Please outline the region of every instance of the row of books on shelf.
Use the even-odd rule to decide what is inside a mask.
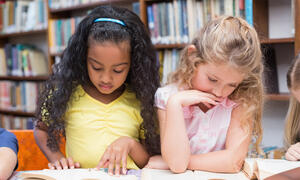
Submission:
[[[50,53],[53,54],[60,53],[66,48],[68,41],[71,36],[75,31],[76,26],[78,25],[83,18],[84,17],[72,17],[74,18],[64,19],[50,20],[49,25],[49,45]]]
[[[278,79],[278,75],[276,61],[275,52],[274,48],[271,47],[273,46],[263,46],[264,58],[264,65],[265,67],[263,75],[263,80],[265,88],[266,93],[272,94],[276,94],[280,93],[279,88]],[[163,50],[157,51],[157,59],[159,60],[160,64],[160,75],[162,84],[166,84],[168,76],[170,73],[175,71],[178,66],[180,57],[180,50],[178,49],[165,49],[167,50]]]
[[[74,6],[85,4],[96,2],[99,2],[99,0],[52,0],[48,0],[49,8],[53,9],[64,8]],[[100,0],[101,1],[106,1],[104,0]]]
[[[176,49],[171,49],[173,50],[165,50],[157,51],[157,59],[159,59],[160,65],[160,73],[161,81],[164,85],[167,81],[167,78],[170,73],[175,71],[178,65],[180,50]]]
[[[3,33],[11,33],[27,31],[45,29],[47,28],[48,19],[47,14],[47,7],[46,0],[20,0],[16,1],[0,1],[0,32]]]
[[[147,7],[148,26],[150,30],[152,42],[155,44],[166,44],[183,43],[187,43],[192,40],[194,35],[205,23],[213,18],[217,17],[221,15],[226,15],[237,16],[245,18],[251,24],[253,24],[252,5],[252,0],[204,0],[200,1],[196,0],[172,0],[174,1],[153,3]]]
[[[19,82],[7,81],[0,81],[0,109],[4,110],[17,111],[34,112],[36,108],[36,104],[38,95],[38,93],[41,89],[41,83],[29,82],[23,81]]]
[[[0,126],[1,128],[10,129],[33,129],[33,118],[29,117],[22,117],[12,116],[0,114]]]
[[[11,44],[9,43],[4,45],[4,48],[0,48],[0,76],[12,75],[13,76],[35,76],[48,75],[48,62],[43,52],[37,49],[30,45],[20,44]]]

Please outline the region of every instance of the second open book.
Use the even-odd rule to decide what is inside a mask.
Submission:
[[[270,176],[295,168],[300,167],[300,162],[294,162],[285,160],[271,159],[257,159],[246,159],[242,171],[238,173],[215,173],[203,171],[189,171],[189,170],[184,173],[180,174],[174,174],[167,170],[162,170],[146,169],[146,168],[142,170],[142,180],[163,180],[167,179],[178,180],[207,180],[211,179],[226,180],[242,180],[257,179],[262,180]]]

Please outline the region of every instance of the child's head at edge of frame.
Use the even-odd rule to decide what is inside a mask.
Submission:
[[[286,148],[298,142],[300,142],[300,52],[294,59],[291,64],[288,70],[287,75],[287,85],[290,91],[291,95],[291,96],[289,104],[289,108],[286,116],[285,135],[284,143]]]
[[[254,28],[249,25],[246,21],[241,18],[229,16],[220,16],[204,25],[192,42],[182,52],[179,67],[168,79],[168,83],[177,83],[183,86],[187,86],[192,89],[203,90],[216,96],[225,98],[227,97],[245,107],[246,111],[242,120],[242,126],[251,133],[249,129],[253,129],[253,132],[256,137],[256,146],[258,151],[261,152],[258,146],[261,140],[262,131],[261,122],[263,99],[262,70],[263,72],[262,55],[259,38]],[[206,81],[196,80],[201,78],[206,78]],[[198,72],[199,70],[203,71],[204,68],[206,72]],[[205,81],[205,85],[199,83]],[[250,122],[249,118],[255,120]],[[235,78],[233,75],[240,76]],[[218,78],[214,77],[215,74]]]
[[[78,85],[91,84],[95,86],[102,82],[103,88],[97,88],[99,92],[105,93],[109,94],[119,87],[123,85],[123,82],[128,84],[141,103],[141,115],[144,120],[142,127],[145,131],[146,145],[150,152],[155,152],[159,147],[157,140],[156,125],[153,106],[154,102],[154,94],[159,85],[158,63],[156,60],[155,50],[151,42],[149,34],[144,25],[136,14],[127,9],[107,5],[109,6],[100,6],[91,11],[79,24],[75,32],[71,37],[66,48],[63,53],[61,62],[54,66],[55,70],[47,83],[40,102],[37,109],[38,119],[47,119],[49,125],[48,130],[49,137],[56,137],[49,140],[54,150],[58,148],[56,141],[59,139],[53,134],[58,131],[64,133],[64,122],[62,118],[67,108],[67,103],[73,91]],[[122,62],[129,57],[129,62],[125,60],[129,65],[127,67],[128,74],[126,74],[111,88],[110,84],[102,80],[98,80],[96,76],[92,72],[93,68],[88,59],[89,54],[94,57],[95,53],[104,54],[97,52],[97,47],[102,47],[102,50],[113,49],[121,55]],[[41,110],[42,105],[46,108],[49,113],[42,115]],[[125,70],[121,69],[116,71]]]

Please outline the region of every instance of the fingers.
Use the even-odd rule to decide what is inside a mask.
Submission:
[[[127,172],[127,154],[125,151],[122,156],[122,172],[125,176]]]
[[[115,159],[115,175],[119,176],[120,174],[120,166],[121,158],[121,154],[117,153],[119,154],[116,154]]]
[[[119,152],[121,151],[116,151],[108,150],[108,151],[104,153],[96,168],[98,170],[101,168],[108,168],[108,174],[111,175],[116,174],[114,175],[126,174],[127,172],[127,151]],[[122,169],[121,167],[122,165]]]
[[[54,169],[61,170],[63,167],[60,162],[60,160],[58,160],[52,163],[48,163],[49,170],[50,169]]]
[[[50,163],[48,163],[48,168],[52,170],[56,169],[55,168],[54,164]]]
[[[108,173],[109,175],[113,175],[114,173],[113,172],[115,160],[116,155],[115,157],[115,153],[112,153],[109,160],[108,169]]]
[[[75,164],[75,168],[80,168],[81,167],[79,162],[76,162]]]
[[[175,102],[179,102],[180,104],[184,106],[188,106],[200,103],[202,103],[209,108],[211,108],[219,103],[224,99],[216,97],[215,95],[197,90],[185,90],[187,91],[183,91],[179,92],[170,98],[175,99]]]
[[[74,169],[75,167],[73,159],[70,157],[67,159],[68,167],[69,165],[70,169]]]
[[[293,145],[288,149],[288,150],[285,156],[286,156],[286,159],[292,161],[296,161],[300,159],[300,148],[298,143]]]
[[[51,163],[48,163],[48,165],[49,169],[53,169],[54,171],[54,169],[58,170],[67,169],[79,168],[80,166],[80,165],[77,161],[75,164],[73,160],[70,156],[69,158],[65,159],[67,158],[61,158],[61,159]]]
[[[102,156],[96,168],[98,170],[101,168],[107,168],[108,162],[109,162],[109,158],[110,154],[106,151]]]

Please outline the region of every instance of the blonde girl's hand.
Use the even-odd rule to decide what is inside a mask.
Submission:
[[[109,145],[104,153],[101,158],[96,168],[98,169],[103,168],[108,168],[108,172],[110,175],[117,174],[115,175],[120,175],[120,170],[122,165],[122,174],[126,174],[127,168],[126,170],[127,164],[127,157],[131,149],[132,145],[135,140],[129,137],[121,137],[116,140],[110,145]],[[115,166],[115,173],[113,173],[114,168]]]
[[[287,160],[294,161],[300,160],[300,142],[297,143],[292,145],[288,148],[288,149],[285,155],[285,157]]]
[[[178,103],[182,106],[188,106],[197,104],[201,103],[210,108],[216,105],[223,100],[211,94],[204,92],[196,90],[186,90],[184,91],[180,91],[177,93],[171,96],[169,100],[168,99],[168,104],[171,103]]]
[[[163,159],[161,155],[157,155],[150,157],[150,158],[147,165],[146,164],[145,168],[158,169],[168,170],[169,168],[167,164]]]
[[[75,163],[71,157],[67,158],[64,157],[60,159],[53,162],[49,163],[48,164],[49,169],[53,169],[51,170],[57,169],[55,170],[69,169],[80,168],[80,163],[76,162]]]

